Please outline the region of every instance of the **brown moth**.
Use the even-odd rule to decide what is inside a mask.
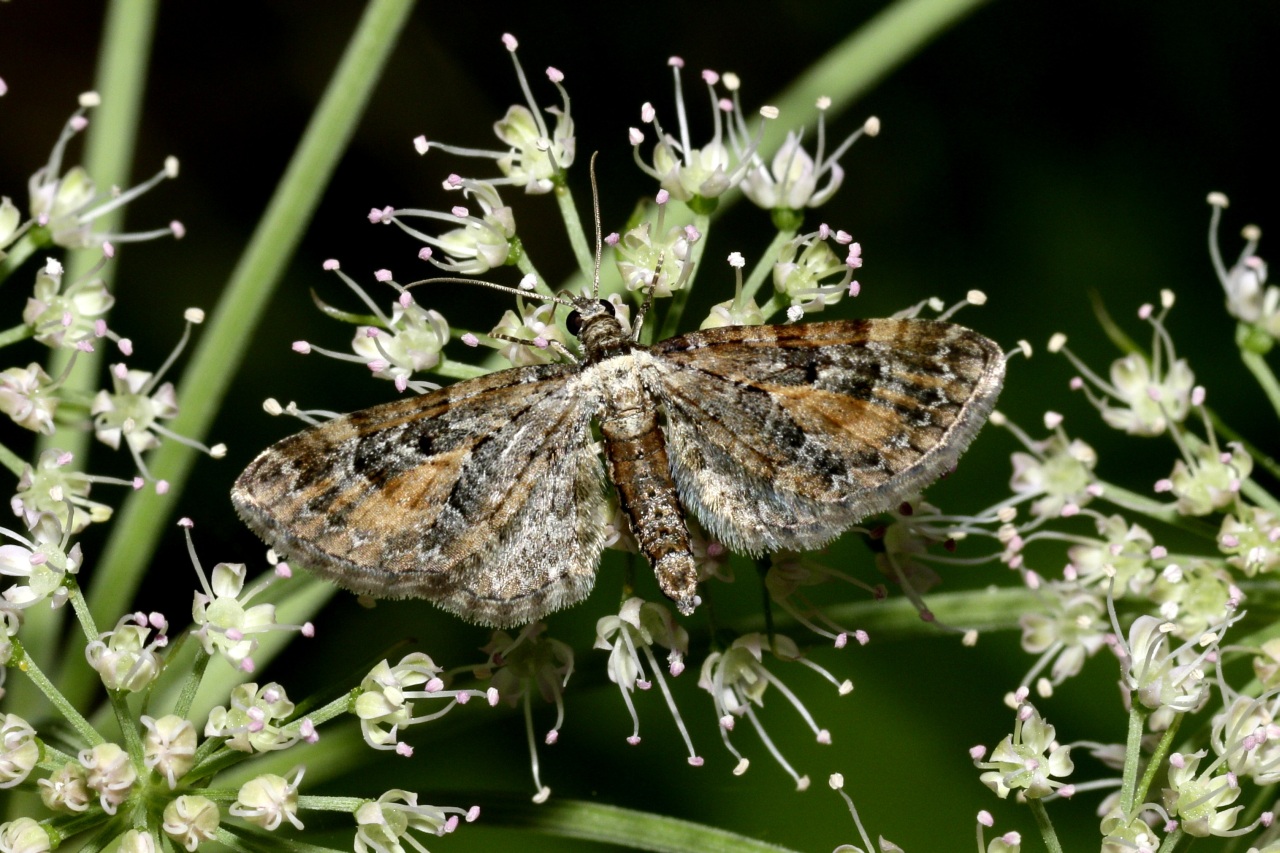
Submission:
[[[238,478],[231,496],[243,520],[278,551],[344,588],[381,598],[422,597],[472,622],[505,627],[520,625],[582,600],[592,588],[606,537],[606,476],[664,593],[687,615],[699,601],[686,512],[732,551],[750,554],[820,547],[865,517],[892,508],[949,470],[986,420],[1001,388],[1006,360],[994,341],[956,324],[924,319],[882,319],[718,328],[686,334],[647,347],[625,334],[609,303],[587,296],[554,300],[573,308],[568,325],[581,342],[581,360],[513,368],[347,415],[284,439],[259,455]],[[592,431],[597,425],[604,462]]]

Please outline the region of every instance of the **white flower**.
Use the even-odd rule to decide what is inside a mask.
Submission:
[[[257,634],[268,632],[276,628],[275,606],[267,603],[249,606],[248,603],[260,587],[252,588],[241,597],[247,571],[244,564],[220,563],[213,567],[211,582],[206,582],[202,572],[199,577],[206,591],[195,593],[193,605],[193,620],[197,628],[195,632],[207,654],[220,654],[235,666],[252,671],[251,656],[258,644]]]
[[[0,824],[0,853],[48,853],[53,847],[47,831],[33,819],[28,817],[21,817],[12,821]]]
[[[140,613],[123,616],[112,631],[102,633],[98,639],[87,644],[85,654],[87,661],[98,673],[107,689],[137,692],[148,686],[159,673],[162,661],[156,650],[167,644],[167,638],[164,632],[167,626],[158,614],[154,624],[149,623],[146,615]],[[153,628],[158,631],[157,636],[148,643],[148,636]]]
[[[17,424],[27,429],[45,434],[52,434],[54,430],[53,419],[59,403],[51,379],[40,365],[33,362],[25,368],[13,367],[0,372],[0,411],[7,415]]]
[[[276,830],[286,820],[297,829],[303,829],[305,825],[297,818],[298,802],[298,787],[305,771],[302,766],[292,770],[293,778],[289,780],[274,774],[263,774],[242,785],[238,793],[236,802],[229,809],[230,814],[267,830]]]
[[[112,508],[88,498],[92,482],[96,479],[72,467],[73,457],[69,454],[55,448],[42,451],[35,465],[25,466],[10,504],[15,514],[21,516],[24,523],[39,538],[50,541],[81,532],[91,523],[100,523],[111,517]],[[46,517],[58,531],[40,532],[44,527]],[[78,543],[73,549],[77,554],[78,565]]]
[[[113,816],[121,804],[129,797],[137,777],[136,772],[126,751],[116,744],[107,742],[79,752],[79,761],[86,771],[86,783],[89,789],[97,793],[102,809]]]
[[[265,752],[283,749],[297,742],[300,736],[295,732],[287,732],[277,723],[292,715],[295,706],[288,699],[283,688],[274,682],[260,687],[255,683],[249,682],[232,688],[229,707],[219,706],[211,710],[204,732],[207,737],[225,737],[227,747],[244,752]]]
[[[193,723],[187,719],[173,715],[166,715],[157,719],[144,715],[140,719],[146,730],[143,739],[144,765],[164,778],[171,791],[176,787],[177,783],[194,765],[197,736]]]
[[[78,573],[82,557],[79,544],[67,549],[67,537],[63,535],[57,522],[50,516],[37,516],[36,525],[32,531],[33,540],[27,539],[10,530],[0,529],[12,542],[0,545],[0,575],[22,579],[20,583],[15,583],[5,588],[2,595],[6,605],[16,610],[21,610],[48,600],[54,608],[65,603],[67,591],[63,585],[66,575]]]
[[[91,409],[94,419],[95,436],[101,441],[114,449],[119,449],[122,436],[135,455],[158,446],[160,442],[156,434],[157,421],[171,419],[179,413],[173,384],[166,382],[157,387],[151,372],[129,369],[122,363],[111,367],[113,391],[100,390],[95,397]]]
[[[358,829],[353,848],[356,853],[404,853],[403,838],[414,850],[425,850],[417,840],[407,835],[412,830],[435,836],[443,835],[456,830],[460,817],[471,823],[479,814],[478,806],[465,810],[455,807],[439,807],[418,803],[416,793],[394,788],[380,796],[377,801],[365,803],[356,810],[355,816]]]
[[[992,752],[989,760],[976,762],[976,766],[987,771],[979,778],[1002,799],[1007,797],[1011,790],[1021,790],[1028,798],[1044,798],[1065,784],[1052,777],[1065,777],[1075,769],[1070,756],[1070,747],[1058,745],[1054,727],[1046,723],[1032,706],[1024,704],[1019,707],[1013,734],[1005,737]]]
[[[193,853],[201,843],[215,838],[220,821],[220,813],[217,805],[204,796],[183,795],[176,798],[165,807],[163,814],[163,831],[172,839],[183,846],[189,853]]]
[[[40,758],[40,749],[34,729],[22,718],[11,713],[5,715],[0,726],[0,789],[12,788],[25,780]]]
[[[56,770],[46,779],[37,780],[42,801],[47,808],[56,811],[85,812],[94,800],[87,786],[87,775],[85,769],[77,763],[66,763]]]
[[[1200,760],[1207,755],[1207,751],[1202,750],[1189,754],[1174,753],[1170,756],[1169,785],[1163,792],[1164,803],[1171,817],[1181,817],[1181,830],[1194,837],[1229,836],[1243,805],[1226,808],[1240,796],[1240,786],[1229,774],[1217,773],[1222,761],[1216,760],[1201,773],[1199,769]]]
[[[62,284],[64,269],[56,259],[50,258],[37,274],[32,297],[28,299],[23,314],[23,322],[32,328],[36,340],[48,346],[75,349],[88,345],[97,335],[97,325],[114,304],[114,297],[109,293],[103,280],[99,278],[83,278],[72,283],[64,290]]]
[[[1175,712],[1184,713],[1198,711],[1210,697],[1211,684],[1204,673],[1204,654],[1197,654],[1190,642],[1172,651],[1168,651],[1168,638],[1174,626],[1159,618],[1142,614],[1131,624],[1126,645],[1119,650],[1123,652],[1121,683],[1142,706],[1151,711],[1167,707]]]

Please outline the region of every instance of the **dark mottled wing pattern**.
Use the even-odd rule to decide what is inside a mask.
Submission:
[[[665,431],[674,478],[682,501],[717,539],[737,551],[750,553],[820,546],[868,515],[888,509],[947,472],[993,409],[1004,373],[1004,355],[993,342],[961,326],[921,319],[881,319],[774,326],[732,327],[702,331],[664,341],[653,347],[642,369],[647,386],[666,412]]]
[[[341,417],[283,440],[265,451],[239,476],[232,499],[247,524],[282,552],[342,587],[380,597],[424,597],[459,615],[487,625],[519,625],[584,598],[590,591],[604,542],[603,469],[591,437],[590,420],[599,408],[599,395],[575,364],[515,368]]]

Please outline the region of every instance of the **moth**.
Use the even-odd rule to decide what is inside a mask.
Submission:
[[[820,547],[867,516],[893,507],[951,469],[990,413],[1002,385],[1006,359],[996,343],[960,325],[925,319],[878,319],[717,328],[681,335],[647,347],[624,331],[610,304],[593,296],[556,298],[571,309],[567,326],[580,339],[581,357],[567,362],[516,367],[340,417],[285,439],[260,454],[237,479],[231,497],[243,521],[275,549],[343,588],[381,598],[421,597],[467,620],[503,628],[527,623],[584,599],[592,588],[606,537],[606,482],[611,483],[640,550],[652,566],[661,590],[686,615],[697,605],[697,574],[686,518],[691,513],[709,534],[735,552],[750,554]]]

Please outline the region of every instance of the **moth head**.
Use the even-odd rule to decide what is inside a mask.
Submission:
[[[616,318],[616,312],[612,303],[603,299],[592,300],[588,299],[576,303],[574,308],[566,318],[566,327],[575,337],[579,337],[583,328],[589,321],[602,316]]]

